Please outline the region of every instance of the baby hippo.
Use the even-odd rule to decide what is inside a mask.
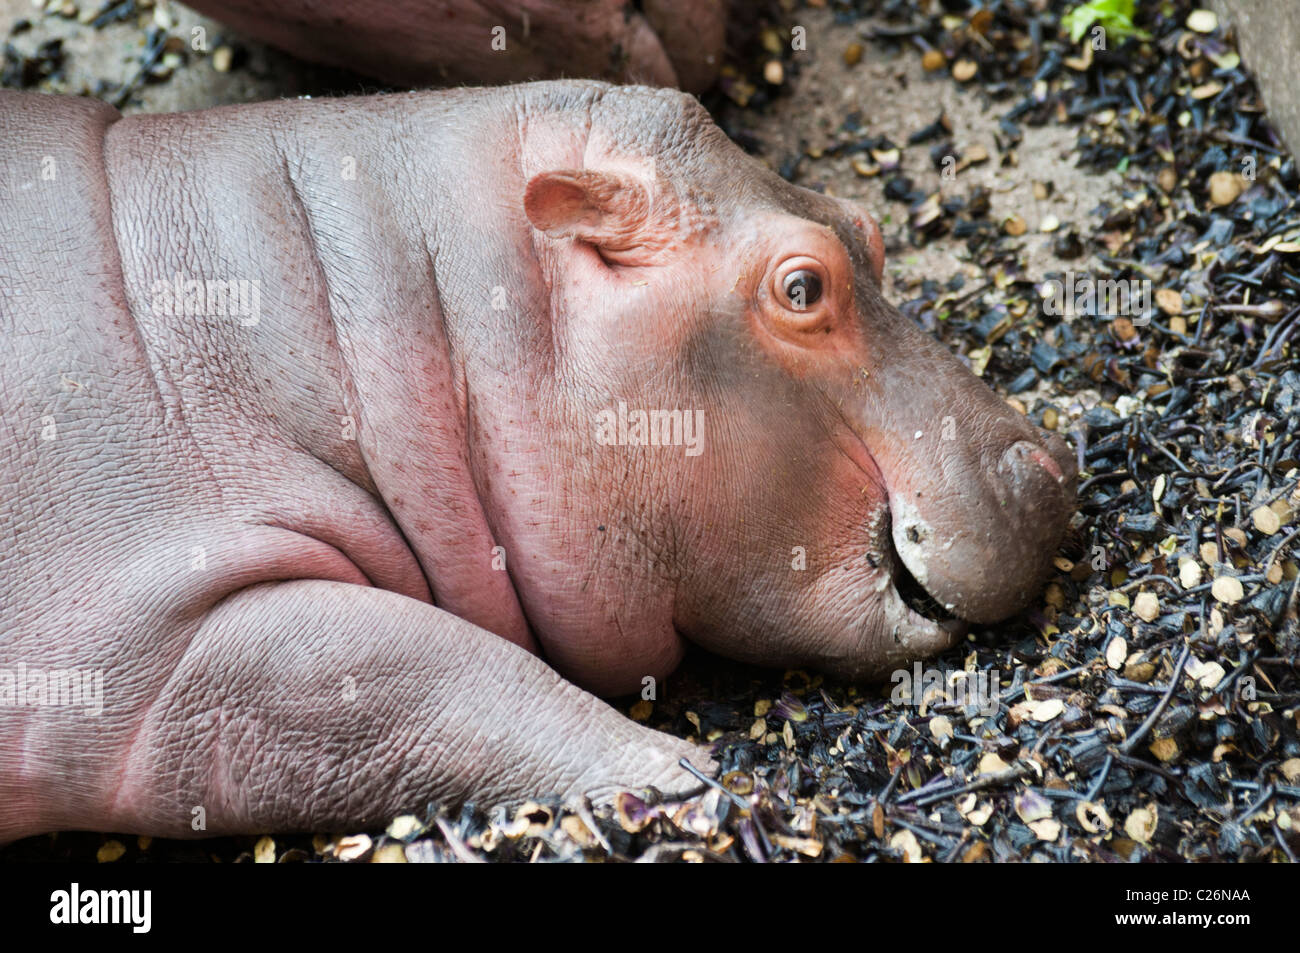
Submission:
[[[361,828],[434,800],[491,802],[544,792],[605,798],[623,787],[690,788],[679,758],[708,769],[708,753],[628,721],[596,697],[636,691],[674,670],[688,641],[743,662],[814,666],[840,677],[869,679],[955,644],[970,623],[1014,614],[1038,592],[1073,508],[1075,467],[1064,443],[1038,430],[881,298],[882,235],[861,207],[791,186],[732,145],[694,99],[677,91],[576,82],[229,107],[187,114],[127,117],[90,100],[0,92],[0,319],[4,439],[0,451],[0,839],[71,827],[166,835]]]

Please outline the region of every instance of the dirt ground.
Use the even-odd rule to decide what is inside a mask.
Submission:
[[[868,53],[856,66],[845,65],[844,50],[863,39],[865,25],[838,23],[827,9],[804,9],[796,17],[807,30],[808,43],[769,112],[753,128],[760,155],[777,169],[789,155],[825,144],[846,113],[860,110],[864,120],[863,135],[886,135],[901,145],[916,128],[944,114],[951,123],[953,144],[963,152],[978,144],[990,154],[990,161],[968,167],[946,182],[927,158],[926,149],[903,149],[900,167],[922,190],[964,195],[977,185],[991,189],[991,217],[1023,216],[1031,232],[1024,239],[1035,275],[1068,267],[1051,253],[1051,235],[1037,230],[1046,218],[1075,223],[1084,232],[1103,198],[1114,193],[1119,176],[1082,174],[1073,166],[1074,131],[1060,126],[1030,127],[1011,157],[1000,153],[995,145],[998,111],[981,97],[979,85],[957,89],[944,73],[926,74],[917,56],[904,53],[883,60]],[[44,13],[30,0],[0,0],[0,33],[8,34],[19,20],[29,20],[33,27],[9,39],[16,49],[29,54],[49,39],[63,40],[65,92],[93,92],[98,81],[127,84],[138,74],[145,35],[140,22],[163,24],[170,35],[187,41],[187,62],[164,81],[140,83],[121,108],[126,113],[182,111],[276,98],[369,93],[382,88],[373,82],[345,72],[307,64],[244,37],[178,3],[160,0],[133,19],[96,29],[73,16]],[[865,178],[853,172],[848,156],[803,161],[794,182],[822,186],[831,194],[863,201],[880,221],[887,240],[887,294],[901,298],[924,277],[944,281],[961,270],[974,280],[981,276],[959,240],[942,236],[921,249],[907,247],[905,222],[894,221],[882,193],[884,177]],[[213,52],[224,45],[236,51],[233,67],[221,73],[215,68]],[[1034,199],[1034,182],[1056,185],[1050,199]],[[201,30],[206,50],[193,50],[194,30]],[[99,9],[97,4],[84,3],[77,11]]]
[[[170,112],[328,92],[359,93],[375,90],[375,84],[349,74],[303,63],[246,38],[175,2],[137,3],[138,15],[97,28],[79,18],[98,11],[103,4],[89,0],[65,6],[76,12],[69,16],[45,11],[45,5],[28,0],[0,0],[0,31],[18,51],[31,55],[41,44],[54,39],[62,40],[65,62],[63,92],[93,94],[100,80],[125,85],[138,76],[148,27],[155,24],[183,42],[187,62],[164,81],[140,82],[122,112]],[[212,54],[223,45],[239,52],[229,70],[216,70]],[[10,36],[15,25],[26,19],[32,28]],[[194,49],[195,38],[201,38],[205,49]],[[56,12],[65,8],[61,2],[50,5]]]
[[[987,101],[979,86],[956,87],[945,72],[926,73],[914,51],[883,59],[870,47],[857,65],[845,65],[844,53],[852,44],[865,41],[868,24],[839,24],[828,10],[799,10],[798,21],[808,29],[808,50],[795,56],[800,64],[767,114],[751,128],[765,158],[777,169],[791,155],[827,147],[845,115],[857,111],[863,118],[862,136],[887,136],[900,147],[919,128],[944,115],[950,122],[953,145],[963,154],[980,145],[991,159],[968,167],[946,181],[929,159],[926,147],[902,149],[900,170],[913,179],[918,190],[966,196],[978,185],[991,189],[989,217],[996,221],[1018,214],[1030,228],[1024,239],[1032,278],[1038,280],[1049,271],[1086,267],[1086,262],[1065,263],[1051,252],[1052,235],[1038,230],[1051,217],[1087,231],[1101,219],[1096,210],[1104,199],[1114,196],[1121,180],[1119,174],[1091,175],[1076,169],[1075,131],[1061,126],[1026,127],[1023,140],[1011,153],[1000,153],[995,142],[999,115],[1006,110]],[[908,297],[918,281],[928,278],[943,283],[960,271],[976,281],[983,278],[959,239],[943,235],[918,250],[906,240],[907,227],[883,193],[886,176],[862,177],[853,170],[849,155],[802,161],[793,182],[810,187],[823,186],[828,194],[862,201],[880,223],[887,242],[886,294],[896,301]],[[1034,198],[1034,183],[1052,183],[1054,193],[1044,201]]]

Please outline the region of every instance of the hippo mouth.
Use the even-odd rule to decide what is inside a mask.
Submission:
[[[952,645],[965,636],[971,625],[968,621],[956,615],[934,596],[910,571],[896,548],[890,531],[891,511],[886,504],[872,521],[875,543],[869,562],[881,571],[881,591],[886,607],[886,618],[892,620],[894,637],[897,642],[914,647],[929,646],[927,654],[939,645]]]
[[[950,611],[916,579],[892,545],[892,539],[886,546],[889,553],[889,570],[887,578],[900,607],[907,614],[901,634],[906,642],[909,637],[918,638],[926,644],[934,645],[936,639],[946,640],[949,645],[954,644],[966,635],[971,624]]]
[[[986,624],[1010,617],[1030,602],[1050,568],[1049,556],[1058,544],[1073,506],[1074,457],[1063,441],[1051,442],[1019,430],[991,435],[974,451],[938,462],[918,460],[916,447],[880,428],[849,427],[843,450],[866,477],[861,494],[871,502],[864,524],[878,637],[893,638],[892,651],[915,655],[930,654],[959,642],[974,624]],[[919,427],[912,433],[919,441],[926,431]]]
[[[929,621],[947,628],[955,623],[964,625],[964,621],[950,612],[918,582],[900,558],[895,554],[893,577],[893,584],[896,592],[909,610]]]
[[[894,515],[889,493],[873,456],[861,440],[847,444],[849,454],[867,474],[882,503],[868,515],[864,528],[870,541],[866,562],[877,574],[876,593],[883,603],[886,625],[890,627],[895,642],[907,646],[921,654],[930,654],[937,645],[951,646],[966,635],[970,622],[956,615],[922,584],[907,566],[894,539],[893,527]]]

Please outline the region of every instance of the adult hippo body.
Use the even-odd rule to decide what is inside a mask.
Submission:
[[[903,578],[962,619],[995,620],[1033,595],[1071,511],[1073,470],[1063,445],[1037,431],[880,298],[880,232],[854,205],[789,186],[731,145],[692,98],[667,90],[550,83],[519,87],[266,104],[128,119],[93,101],[0,93],[4,230],[0,235],[0,377],[6,436],[0,456],[0,838],[77,827],[170,835],[363,826],[434,799],[502,799],[545,791],[602,797],[623,786],[686,787],[677,761],[700,750],[627,721],[593,695],[632,691],[674,669],[687,638],[740,660],[817,665],[843,676],[875,676],[956,641],[961,622],[917,613],[899,594]],[[37,696],[33,672],[102,676],[102,712]]]
[[[727,27],[728,3],[723,0],[527,0],[387,0],[379,4],[365,0],[279,0],[273,5],[260,0],[195,0],[190,5],[252,37],[309,60],[352,69],[400,85],[445,85],[459,82],[500,83],[573,76],[672,86],[698,92],[710,85],[721,66]]]

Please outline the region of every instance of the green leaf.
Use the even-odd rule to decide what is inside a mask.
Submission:
[[[1076,43],[1083,37],[1087,30],[1098,17],[1096,10],[1089,9],[1090,5],[1086,5],[1070,11],[1062,17],[1061,24],[1068,30],[1071,42]]]
[[[1077,43],[1094,23],[1100,23],[1109,37],[1119,40],[1134,36],[1145,39],[1150,35],[1137,28],[1133,22],[1135,0],[1090,0],[1067,12],[1062,18],[1061,25],[1068,30],[1072,42]]]

